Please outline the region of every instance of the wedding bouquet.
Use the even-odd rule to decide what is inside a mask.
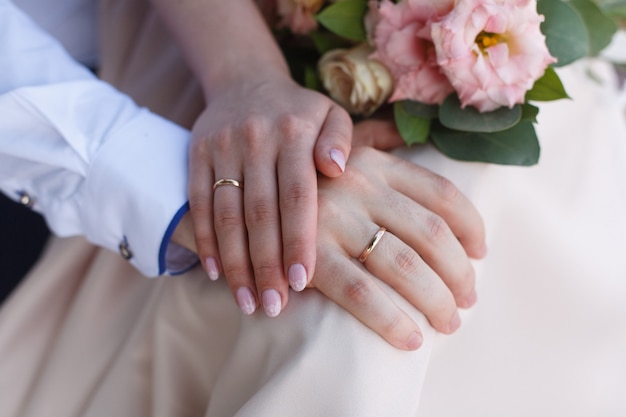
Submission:
[[[567,93],[553,68],[569,64],[581,58],[598,54],[610,41],[617,28],[614,16],[625,15],[623,1],[598,3],[591,0],[403,0],[396,1],[351,0],[265,0],[259,4],[273,22],[277,35],[296,78],[308,87],[325,92],[356,117],[370,117],[386,108],[392,107],[396,127],[407,144],[433,143],[441,152],[455,159],[515,165],[532,165],[538,162],[540,149],[534,126],[539,109],[532,102],[568,98]]]

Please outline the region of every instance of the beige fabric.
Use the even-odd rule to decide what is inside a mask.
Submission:
[[[278,318],[269,319],[261,312],[246,318],[239,311],[224,281],[211,282],[199,268],[182,276],[147,279],[139,275],[119,255],[92,247],[80,238],[51,240],[44,256],[19,289],[0,310],[0,417],[154,416],[342,416],[414,416],[430,350],[429,345],[415,353],[396,350],[314,290],[292,295],[285,311]],[[119,1],[103,1],[103,52],[102,77],[137,98],[138,102],[187,126],[202,105],[198,91],[156,16],[143,1]],[[433,332],[419,313],[410,310],[421,324],[428,339],[433,340]]]
[[[419,416],[626,416],[626,263],[626,187],[626,139],[622,113],[610,89],[593,84],[582,65],[565,72],[567,85],[576,101],[555,103],[543,109],[540,128],[544,151],[541,166],[530,169],[494,167],[453,162],[428,148],[401,153],[452,178],[473,197],[486,218],[490,256],[479,268],[479,304],[464,317],[464,325],[457,335],[437,338],[418,312],[410,310],[424,329],[426,345],[415,353],[398,352],[313,290],[291,296],[286,311],[274,320],[261,314],[243,318],[223,281],[210,282],[199,269],[179,277],[143,278],[116,254],[91,247],[80,238],[52,240],[43,259],[0,311],[0,417],[151,416],[393,416],[416,416],[419,392],[424,388]],[[103,77],[135,95],[139,102],[188,125],[201,103],[197,90],[180,64],[175,48],[163,45],[166,33],[143,2],[105,1],[102,30],[105,35]]]

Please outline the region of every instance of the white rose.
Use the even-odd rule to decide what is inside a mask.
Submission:
[[[385,66],[379,62],[368,58],[372,52],[372,48],[365,43],[349,50],[339,49],[330,51],[323,55],[318,64],[319,73],[324,86],[330,96],[352,114],[366,116],[370,115],[384,103],[390,95],[393,88],[393,78]]]

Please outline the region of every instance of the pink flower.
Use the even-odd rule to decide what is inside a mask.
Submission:
[[[448,13],[454,5],[454,0],[403,0],[396,4],[388,0],[384,0],[379,7],[377,18],[378,22],[375,29],[374,40],[376,52],[371,56],[384,64],[391,72],[395,81],[395,89],[389,101],[409,99],[432,104],[441,103],[445,97],[453,91],[453,87],[441,71],[437,62],[434,45],[432,41],[430,27],[432,22]]]
[[[459,0],[453,10],[440,21],[432,24],[432,36],[436,49],[438,62],[457,92],[463,106],[472,105],[482,112],[490,111],[502,106],[512,107],[517,103],[523,103],[525,94],[542,75],[549,64],[557,61],[550,54],[545,43],[545,38],[540,29],[540,24],[544,18],[536,12],[536,0]]]
[[[287,26],[293,33],[300,34],[306,34],[317,28],[317,22],[314,17],[314,15],[321,7],[324,3],[324,0],[277,0],[277,11],[281,19],[280,25]]]

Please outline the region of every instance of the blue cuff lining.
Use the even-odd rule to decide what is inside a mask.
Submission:
[[[165,233],[159,249],[158,261],[159,275],[163,275],[166,271],[166,256],[167,250],[169,245],[174,231],[178,225],[183,216],[189,211],[189,204],[187,201],[176,213],[172,220],[168,226]],[[187,272],[185,271],[178,271],[178,273]],[[185,270],[191,269],[190,267]]]

